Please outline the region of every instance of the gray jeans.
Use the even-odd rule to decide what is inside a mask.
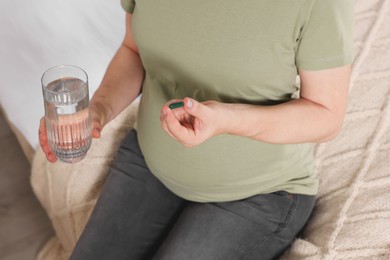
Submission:
[[[138,145],[136,133],[133,129],[125,138],[111,167],[109,174],[93,212],[78,242],[70,259],[75,260],[150,260],[202,260],[275,259],[286,250],[308,219],[314,206],[314,196],[292,194],[282,191],[269,194],[257,195],[243,200],[219,203],[198,203],[187,201],[177,196],[167,189],[148,169]]]

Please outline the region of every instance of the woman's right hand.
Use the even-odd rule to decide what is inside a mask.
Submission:
[[[91,117],[92,123],[92,132],[91,134],[93,138],[100,138],[101,134],[101,132],[105,123],[105,115],[104,115],[102,107],[101,106],[99,110],[99,105],[94,104],[90,104],[89,108],[89,112]],[[39,132],[38,130],[39,136],[39,142],[42,150],[45,154],[47,159],[50,163],[52,163],[56,162],[58,158],[56,156],[51,149],[48,140],[46,126],[46,122],[45,117],[42,117],[40,121]]]

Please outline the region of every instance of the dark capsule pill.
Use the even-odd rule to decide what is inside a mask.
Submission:
[[[169,105],[169,108],[171,109],[180,108],[178,107],[183,107],[184,106],[184,102],[180,101],[180,102],[173,103]]]

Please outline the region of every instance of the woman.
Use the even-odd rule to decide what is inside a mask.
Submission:
[[[93,136],[99,139],[102,128],[142,93],[136,130],[132,130],[123,141],[91,217],[70,259],[155,259],[160,260],[273,259],[284,252],[307,221],[314,206],[317,182],[313,172],[312,143],[325,142],[335,137],[341,128],[346,108],[352,58],[353,0],[241,1],[177,1],[123,0],[122,5],[127,12],[125,39],[109,65],[101,84],[91,100],[90,107],[94,127]],[[56,160],[47,143],[44,120],[41,120],[40,133],[41,146],[51,163]],[[294,84],[297,74],[300,78],[300,89]]]

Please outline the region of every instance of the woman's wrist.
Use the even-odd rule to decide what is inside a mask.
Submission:
[[[256,106],[247,104],[232,104],[225,104],[227,108],[228,112],[227,112],[225,117],[227,121],[226,128],[225,132],[229,134],[246,137],[252,137],[258,135],[261,131],[261,126],[258,122],[261,115],[261,111],[259,107],[260,106]]]

